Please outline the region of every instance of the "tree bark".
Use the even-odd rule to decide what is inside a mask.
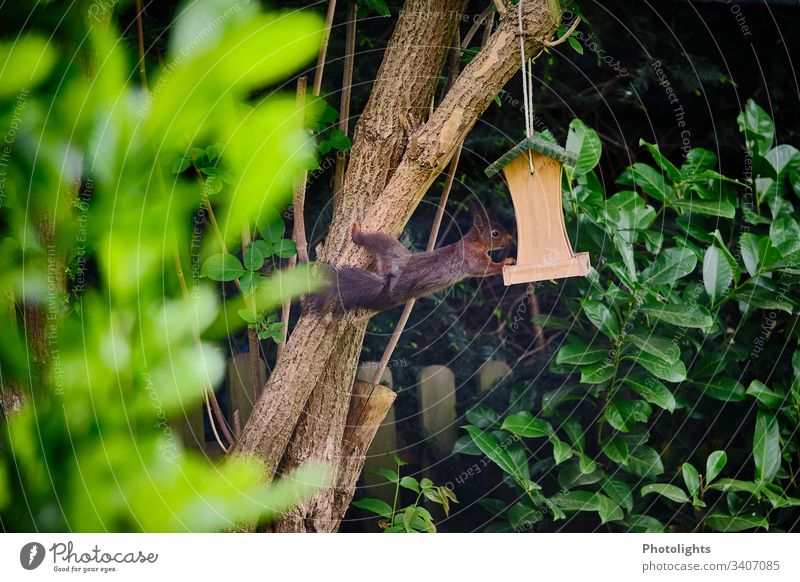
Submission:
[[[401,13],[368,102],[357,126],[343,189],[336,198],[333,223],[319,260],[333,265],[366,265],[369,257],[350,241],[350,225],[359,220],[365,229],[398,235],[430,185],[449,161],[457,147],[499,91],[521,66],[516,18],[504,18],[486,46],[463,71],[426,123],[412,132],[409,147],[401,118],[424,120],[431,105],[438,79],[465,2],[461,0],[409,0]],[[350,317],[340,319],[328,314],[304,314],[299,320],[245,428],[237,450],[264,458],[271,475],[312,459],[340,463],[347,412],[366,321]],[[322,491],[278,524],[280,531],[330,531],[336,527],[345,509],[334,503],[336,486]],[[544,0],[531,0],[524,3],[523,25],[528,55],[555,31]]]

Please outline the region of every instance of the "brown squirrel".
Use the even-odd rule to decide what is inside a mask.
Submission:
[[[455,243],[427,252],[413,253],[406,248],[396,239],[384,233],[362,231],[359,222],[352,225],[352,241],[372,253],[376,260],[377,273],[356,267],[327,268],[332,281],[328,289],[310,298],[309,306],[319,312],[326,304],[339,312],[360,308],[376,311],[382,311],[443,289],[467,277],[502,274],[502,267],[515,264],[514,258],[507,258],[500,262],[494,262],[487,252],[507,247],[512,240],[510,233],[500,225],[487,219],[483,213],[472,207],[473,225],[463,238]]]

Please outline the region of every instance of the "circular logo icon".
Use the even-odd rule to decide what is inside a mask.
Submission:
[[[27,570],[33,570],[40,566],[45,557],[45,549],[43,545],[37,542],[30,542],[23,546],[20,552],[20,562],[23,568]]]

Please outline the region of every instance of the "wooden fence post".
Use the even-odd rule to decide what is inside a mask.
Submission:
[[[511,374],[511,369],[505,362],[494,360],[488,360],[480,368],[478,373],[479,381],[479,385],[481,392],[486,392],[490,390],[496,385],[501,382]]]
[[[373,472],[379,469],[395,469],[394,455],[397,450],[397,444],[394,406],[392,406],[377,430],[376,434],[369,449],[364,463],[363,478],[365,489],[362,493],[367,496],[379,498],[391,505],[394,495],[394,486],[386,483],[384,478]],[[359,367],[357,379],[366,382],[372,382],[378,362],[364,362]],[[393,389],[393,378],[391,370],[385,369],[381,378],[381,383]]]
[[[451,453],[458,436],[456,405],[455,380],[453,372],[445,366],[434,365],[423,368],[418,374],[418,386],[419,402],[422,424],[433,442],[435,450],[441,455],[447,456]]]

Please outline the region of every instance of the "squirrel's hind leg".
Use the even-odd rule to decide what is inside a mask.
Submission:
[[[396,278],[408,262],[411,252],[396,239],[383,233],[375,232],[366,233],[362,231],[358,223],[354,223],[352,227],[352,238],[353,242],[365,248],[377,258],[377,266],[378,274],[384,277]]]

